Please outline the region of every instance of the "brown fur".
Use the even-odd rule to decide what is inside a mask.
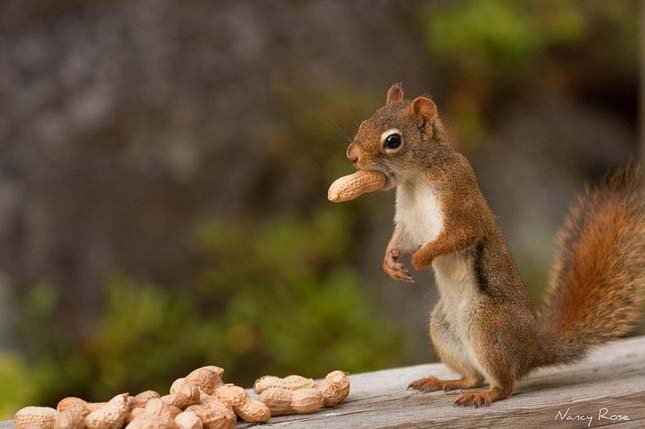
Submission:
[[[588,347],[626,333],[636,319],[638,307],[637,291],[645,282],[645,264],[642,248],[645,237],[645,218],[638,169],[616,176],[606,187],[588,194],[575,206],[559,236],[564,246],[556,261],[548,296],[550,304],[546,316],[542,317],[530,306],[527,290],[520,278],[505,241],[493,214],[480,191],[475,174],[467,160],[450,146],[433,102],[425,96],[406,101],[400,84],[394,84],[387,93],[385,105],[361,125],[346,153],[358,168],[383,171],[388,177],[388,188],[397,188],[397,215],[402,212],[385,253],[383,268],[393,279],[413,282],[412,274],[398,261],[403,252],[412,252],[412,266],[418,271],[433,267],[441,297],[432,313],[430,324],[431,338],[442,361],[463,376],[460,380],[447,381],[428,376],[409,385],[422,391],[474,387],[486,380],[491,384],[488,391],[462,394],[455,405],[486,405],[510,395],[515,381],[536,366],[569,362],[582,356]],[[395,150],[384,147],[381,136],[388,135],[391,129],[399,130],[404,144]],[[426,225],[441,228],[431,240],[419,243],[417,238],[427,236]],[[410,204],[417,204],[433,218],[424,223]]]
[[[634,167],[620,172],[610,179],[605,186],[586,193],[572,208],[558,236],[560,247],[555,260],[546,296],[546,313],[541,335],[544,353],[539,356],[536,365],[567,363],[579,358],[591,347],[628,333],[638,318],[638,311],[645,283],[645,201],[640,180],[640,168]]]

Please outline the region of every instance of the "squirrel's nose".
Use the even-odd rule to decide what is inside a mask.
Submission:
[[[359,156],[356,149],[355,148],[353,143],[348,146],[347,153],[346,152],[347,157],[352,163],[353,165],[357,165],[357,164],[359,160]]]

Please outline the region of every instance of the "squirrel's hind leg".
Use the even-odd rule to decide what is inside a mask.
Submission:
[[[514,382],[527,372],[535,354],[534,345],[529,339],[536,337],[534,320],[530,317],[522,315],[530,314],[529,311],[517,311],[517,304],[510,305],[500,305],[487,312],[474,312],[469,337],[471,341],[470,346],[478,365],[490,385],[490,389],[486,391],[462,393],[455,402],[455,406],[488,406],[493,402],[507,398],[512,394]],[[491,325],[497,329],[490,329]]]
[[[462,375],[462,378],[455,380],[444,380],[431,376],[419,379],[411,383],[408,388],[419,390],[425,392],[440,390],[448,391],[458,389],[462,389],[478,387],[483,384],[484,378],[473,366],[466,358],[466,354],[460,341],[453,333],[439,305],[433,312],[430,323],[430,334],[436,351],[441,361],[454,371]]]

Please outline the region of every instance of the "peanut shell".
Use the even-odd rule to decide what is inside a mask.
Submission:
[[[175,393],[165,396],[164,398],[168,397],[167,402],[170,405],[183,409],[190,405],[197,404],[200,400],[200,389],[195,385],[188,383],[184,383],[175,390]]]
[[[128,411],[128,394],[124,393],[114,397],[102,407],[89,413],[85,418],[85,423],[88,429],[121,429],[126,419]]]
[[[184,410],[176,406],[172,405],[170,405],[169,408],[170,414],[173,419]]]
[[[268,407],[263,403],[259,401],[250,399],[248,395],[244,389],[238,386],[231,384],[225,384],[217,389],[215,393],[215,397],[230,405],[238,416],[243,420],[247,422],[252,422],[259,423],[268,421],[271,417],[271,413]]]
[[[184,379],[183,377],[175,380],[172,384],[169,390],[170,394],[172,394],[176,393],[176,392],[180,386],[186,383],[185,377]]]
[[[203,429],[203,424],[197,415],[192,411],[184,411],[175,417],[175,422],[180,429]]]
[[[185,411],[189,411],[193,412],[199,417],[203,424],[203,429],[234,429],[236,424],[236,416],[229,406],[223,402],[214,398],[202,398],[202,403],[188,406]]]
[[[163,416],[156,416],[144,414],[127,425],[125,429],[178,429],[178,426],[173,419],[169,419]]]
[[[243,404],[248,400],[248,396],[245,390],[242,388],[233,384],[226,384],[216,389],[214,396],[218,399],[228,404],[233,407],[239,406]]]
[[[277,388],[270,388],[260,393],[260,400],[267,405],[271,412],[271,415],[279,415],[295,413],[298,414],[308,414],[322,409],[323,398],[321,392],[315,388],[305,388],[297,390],[289,390]]]
[[[188,374],[185,378],[186,382],[197,386],[203,390],[209,395],[213,395],[216,389],[223,384],[218,372],[214,368],[218,367],[203,367],[195,370]]]
[[[130,409],[126,418],[126,423],[130,423],[138,417],[145,413],[145,408],[141,407],[136,407]]]
[[[272,415],[268,406],[264,403],[258,400],[252,399],[249,398],[246,402],[239,406],[234,407],[235,412],[243,421],[254,423],[264,423],[268,422]]]
[[[57,410],[47,407],[39,407],[29,406],[21,409],[14,415],[14,424],[16,429],[26,429],[30,427],[37,427],[43,429],[53,429],[57,414]]]
[[[85,427],[84,419],[89,413],[88,409],[80,405],[69,407],[63,411],[57,413],[54,425],[54,429],[84,429]]]
[[[298,414],[306,414],[315,412],[321,409],[323,404],[323,398],[322,393],[317,389],[314,388],[310,389],[301,389],[292,392],[291,408]]]
[[[329,373],[320,383],[318,387],[322,394],[323,398],[323,405],[326,407],[331,407],[335,406],[344,400],[349,395],[350,387],[348,375],[345,372],[336,370]]]
[[[262,391],[259,397],[259,400],[267,405],[270,410],[272,416],[288,414],[292,412],[291,406],[292,396],[292,391],[284,389],[272,387]]]
[[[151,416],[159,416],[163,417],[167,419],[173,417],[173,413],[171,410],[171,406],[162,399],[164,398],[155,398],[149,400],[146,405],[144,410],[144,414]]]
[[[74,397],[66,397],[59,401],[57,405],[57,411],[61,412],[71,407],[77,407],[79,406],[83,408],[88,408],[88,403],[84,400],[80,398]]]
[[[202,391],[200,399],[200,404],[217,408],[222,406],[229,410],[229,411],[233,412],[233,408],[228,404],[225,402],[218,399],[213,396],[206,394]]]
[[[306,378],[298,375],[290,375],[283,378],[272,376],[265,376],[258,379],[254,384],[254,391],[259,394],[270,388],[279,388],[289,390],[297,390],[305,388],[312,388],[316,386],[316,384],[314,380],[310,378]]]
[[[359,170],[352,174],[341,177],[335,180],[328,189],[328,200],[332,202],[343,202],[355,199],[365,193],[377,191],[384,188],[387,182],[387,176],[381,172],[375,171]]]
[[[216,373],[218,377],[223,378],[223,375],[225,370],[222,368],[217,366],[211,365],[202,367],[210,370]]]
[[[159,393],[151,390],[147,390],[138,394],[134,396],[129,404],[129,409],[139,408],[143,408],[150,399],[158,398],[160,397]]]

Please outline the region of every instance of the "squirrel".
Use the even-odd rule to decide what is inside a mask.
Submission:
[[[569,363],[579,359],[592,347],[627,333],[637,321],[645,280],[645,202],[639,164],[627,167],[608,179],[605,185],[587,192],[573,205],[558,236],[560,246],[551,272],[544,308],[534,309],[495,217],[481,192],[473,169],[467,159],[450,145],[435,104],[427,95],[405,100],[401,83],[395,83],[387,92],[385,106],[378,109],[372,117],[362,122],[345,154],[357,169],[379,171],[388,176],[384,190],[396,189],[394,230],[385,252],[382,269],[393,279],[404,282],[415,281],[401,260],[403,253],[410,253],[412,266],[418,271],[433,268],[440,297],[431,314],[429,325],[431,339],[440,360],[462,377],[457,380],[444,380],[431,376],[412,382],[408,387],[422,391],[465,389],[489,384],[488,390],[463,393],[454,401],[457,406],[487,406],[510,395],[516,380],[538,367]]]

